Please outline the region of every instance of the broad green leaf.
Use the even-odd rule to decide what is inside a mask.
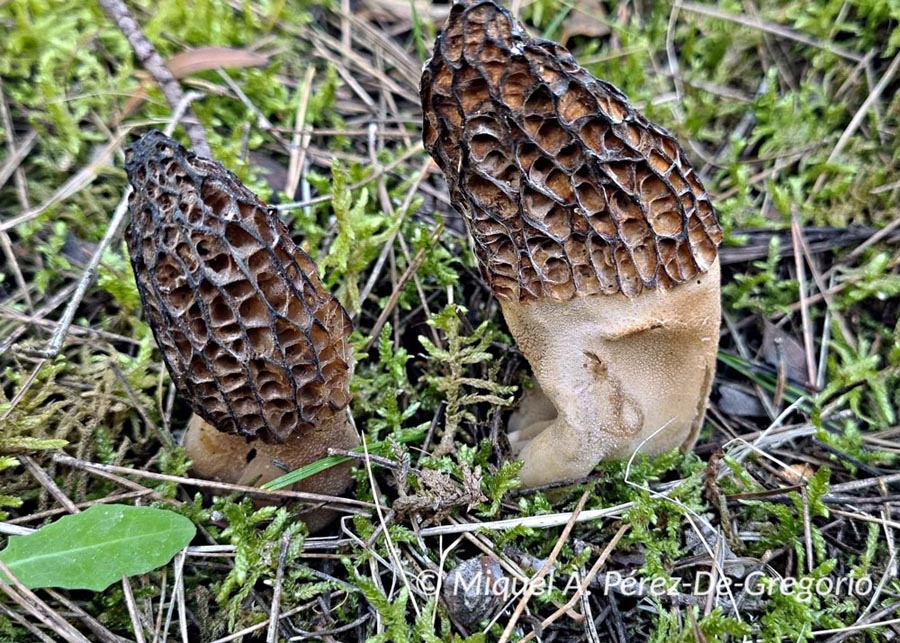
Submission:
[[[95,505],[84,512],[64,517],[26,536],[11,537],[7,546],[0,554],[0,558],[23,584],[32,589],[47,587],[74,589],[102,590],[125,576],[142,574],[162,566],[191,541],[196,530],[192,522],[184,516],[161,509],[123,505]]]

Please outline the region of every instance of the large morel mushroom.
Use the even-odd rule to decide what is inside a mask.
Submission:
[[[514,338],[531,364],[543,396],[528,400],[510,422],[510,440],[524,462],[521,479],[529,486],[587,475],[600,460],[627,457],[637,450],[650,454],[692,445],[701,426],[714,371],[720,317],[718,247],[722,233],[708,195],[673,136],[638,113],[617,88],[590,75],[560,45],[528,37],[523,26],[494,1],[471,1],[455,3],[422,77],[421,94],[424,113],[424,144],[447,178],[453,204],[465,217],[483,274],[497,298]]]
[[[153,131],[140,138],[126,153],[126,171],[133,188],[127,243],[144,310],[178,392],[188,399],[195,413],[184,441],[197,476],[233,483],[260,484],[326,455],[328,447],[353,448],[359,440],[347,410],[353,355],[347,341],[352,325],[344,308],[321,284],[312,258],[294,244],[284,223],[220,163],[197,156],[160,132]],[[340,494],[350,483],[348,467],[335,467],[305,481],[294,489],[325,494]]]

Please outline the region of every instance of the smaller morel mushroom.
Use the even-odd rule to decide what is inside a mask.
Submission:
[[[313,259],[294,244],[283,221],[219,163],[195,155],[161,132],[153,131],[140,138],[126,153],[126,171],[133,188],[127,243],[144,310],[178,392],[189,400],[194,411],[184,442],[197,476],[231,483],[260,484],[326,455],[329,447],[348,449],[359,444],[348,410],[352,353],[347,341],[352,326],[348,316],[338,301],[322,287]],[[331,495],[343,492],[350,482],[348,467],[336,467],[304,481],[294,489]]]
[[[723,236],[708,195],[673,136],[638,113],[619,90],[584,71],[566,50],[551,42],[532,39],[510,13],[491,0],[466,0],[455,2],[421,79],[425,145],[447,178],[453,204],[465,217],[483,274],[498,299],[509,328],[534,371],[544,397],[534,397],[510,420],[510,441],[525,463],[520,476],[527,486],[587,475],[600,460],[627,457],[637,450],[652,454],[693,444],[703,420],[714,371],[720,316],[718,246]]]

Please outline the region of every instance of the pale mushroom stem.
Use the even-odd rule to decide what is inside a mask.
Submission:
[[[527,487],[588,475],[601,460],[630,457],[635,451],[650,455],[693,444],[702,425],[714,371],[720,319],[718,262],[707,272],[676,289],[648,291],[633,300],[621,294],[575,299],[569,302],[537,301],[524,303],[501,301],[501,306],[512,335],[530,363],[547,403],[532,399],[527,408],[510,419],[510,442],[524,463],[520,476]]]

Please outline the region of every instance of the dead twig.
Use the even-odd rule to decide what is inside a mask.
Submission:
[[[230,484],[192,478],[162,474],[124,467],[87,462],[61,453],[56,453],[53,457],[54,461],[60,464],[89,472],[103,474],[114,474],[120,482],[125,479],[119,478],[120,475],[133,475],[137,477],[170,482],[229,493],[237,493],[261,497],[292,499],[314,503],[328,503],[331,509],[338,509],[351,512],[355,509],[372,509],[373,504],[351,498],[344,498],[320,494],[283,490],[271,491],[261,488]]]
[[[166,65],[156,49],[143,32],[123,0],[99,0],[99,4],[106,14],[117,26],[126,38],[143,67],[151,74],[158,84],[163,94],[173,110],[184,102],[185,96],[180,85]],[[184,109],[184,127],[195,151],[198,155],[210,158],[212,154],[203,128],[190,106]]]

